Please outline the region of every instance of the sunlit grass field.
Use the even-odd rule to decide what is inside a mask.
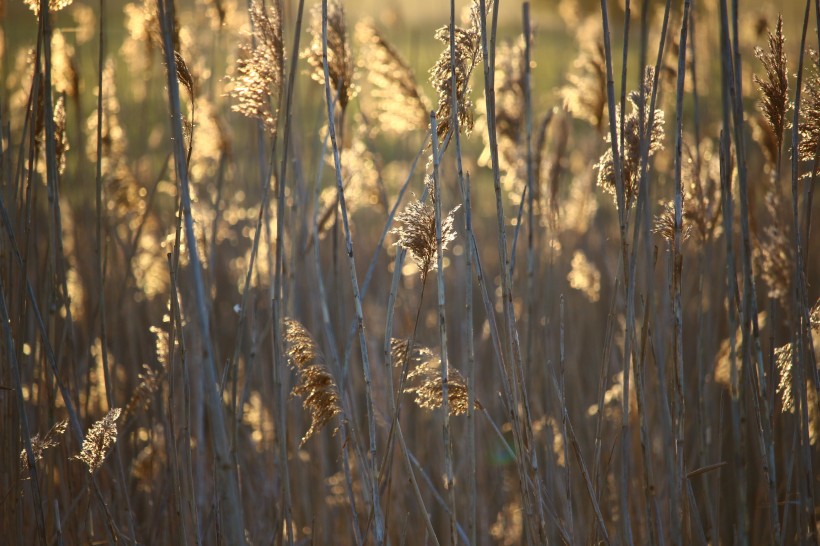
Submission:
[[[0,544],[801,544],[819,543],[820,304],[816,190],[820,148],[820,23],[814,2],[713,2],[471,1],[448,2],[252,0],[26,1],[0,5]]]

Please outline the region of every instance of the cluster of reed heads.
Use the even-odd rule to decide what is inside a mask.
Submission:
[[[24,5],[0,4],[0,351],[0,495],[0,542],[11,544],[817,544],[820,540],[820,367],[820,264],[814,198],[820,163],[820,6],[812,1],[738,8],[738,2],[560,2],[557,15],[498,0],[451,2],[432,34],[420,24],[412,41],[387,17],[354,21],[341,0],[214,0],[129,2],[120,13],[101,1],[25,0]],[[577,49],[569,47],[561,27],[575,30]]]

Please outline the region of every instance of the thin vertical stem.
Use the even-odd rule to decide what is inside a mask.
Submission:
[[[322,0],[322,56],[324,75],[325,96],[328,114],[328,124],[335,166],[337,193],[342,217],[347,258],[353,293],[365,385],[370,448],[368,465],[371,476],[371,498],[374,509],[374,533],[377,544],[384,543],[384,524],[380,504],[377,478],[376,435],[372,393],[372,383],[361,297],[360,295],[348,216],[345,200],[342,178],[341,162],[335,127],[335,104],[330,87],[327,34],[328,30],[328,0]]]

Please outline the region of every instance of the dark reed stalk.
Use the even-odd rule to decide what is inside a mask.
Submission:
[[[681,280],[683,266],[682,243],[683,205],[682,170],[683,107],[687,44],[691,0],[685,0],[680,33],[679,46],[678,73],[676,92],[675,161],[674,233],[672,254],[673,266],[671,288],[673,303],[672,310],[674,327],[673,338],[674,342],[675,396],[673,406],[675,410],[675,482],[672,491],[674,505],[678,512],[673,515],[671,528],[673,544],[679,544],[683,539],[683,530],[685,525],[683,503],[684,471],[685,467],[684,454],[684,441],[686,409],[685,404],[684,377],[683,330],[682,292]]]
[[[369,449],[368,470],[372,475],[371,498],[374,509],[374,538],[379,545],[384,541],[384,523],[382,517],[378,488],[376,480],[377,472],[375,418],[373,408],[373,399],[371,391],[371,376],[361,298],[357,276],[349,223],[343,188],[339,150],[336,140],[335,119],[334,115],[335,103],[331,94],[328,54],[327,32],[328,26],[328,0],[322,0],[322,60],[324,75],[325,96],[328,113],[328,124],[336,172],[337,193],[343,222],[346,252],[353,292],[358,328],[364,378],[366,387],[366,401],[369,430]]]
[[[194,234],[187,161],[185,156],[178,80],[176,76],[176,60],[174,54],[170,26],[173,22],[173,1],[158,0],[157,4],[161,26],[166,67],[169,101],[172,112],[172,132],[174,136],[174,158],[181,191],[181,207],[184,215],[185,235],[194,281],[198,325],[204,349],[204,380],[206,392],[205,403],[209,419],[212,424],[212,440],[216,464],[215,472],[218,478],[218,493],[222,514],[221,528],[230,542],[238,545],[245,544],[241,500],[234,466],[230,463],[230,450],[222,405],[217,389],[213,347],[211,343],[209,314],[206,302],[202,268],[197,249],[197,242]]]

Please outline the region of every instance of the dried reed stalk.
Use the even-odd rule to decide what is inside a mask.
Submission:
[[[187,158],[183,145],[182,119],[178,79],[171,32],[174,11],[173,0],[158,0],[159,19],[162,31],[164,57],[166,66],[168,98],[172,114],[171,124],[174,146],[174,160],[180,188],[180,203],[184,223],[186,244],[193,276],[196,319],[203,345],[205,406],[211,426],[211,439],[214,452],[216,473],[219,485],[217,492],[221,509],[221,527],[227,540],[233,544],[241,545],[245,543],[243,519],[242,514],[243,509],[235,467],[232,462],[222,403],[217,390],[214,351],[210,333],[210,317],[206,298],[202,267],[199,257],[198,242],[194,232]]]
[[[345,247],[355,307],[365,388],[369,438],[369,456],[367,472],[371,474],[371,497],[374,513],[374,537],[377,543],[384,541],[384,524],[377,481],[376,424],[373,406],[372,381],[365,325],[348,215],[343,187],[341,159],[336,136],[335,100],[334,95],[339,97],[339,103],[343,112],[349,97],[350,84],[345,82],[344,76],[349,74],[346,70],[338,71],[347,65],[350,59],[345,59],[344,54],[347,50],[344,41],[343,13],[337,3],[333,3],[333,12],[330,11],[328,0],[322,0],[321,11],[321,62],[328,118],[328,125],[334,161],[336,184],[344,232]],[[330,27],[333,31],[333,44],[336,52],[331,56]],[[331,78],[331,59],[337,78]],[[311,63],[316,63],[315,54],[319,48],[311,47],[314,52]],[[331,93],[335,85],[337,93]],[[333,25],[331,26],[331,12]]]

